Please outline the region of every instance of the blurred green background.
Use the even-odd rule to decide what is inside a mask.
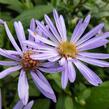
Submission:
[[[85,18],[87,14],[91,14],[92,18],[90,23],[86,31],[86,32],[92,28],[96,25],[104,21],[105,25],[104,31],[109,31],[109,0],[0,0],[0,18],[8,22],[8,24],[13,35],[16,39],[16,36],[15,31],[13,27],[13,22],[17,20],[21,20],[24,26],[25,32],[28,36],[27,28],[28,30],[31,18],[34,18],[40,20],[44,20],[44,14],[48,14],[52,19],[52,12],[54,8],[56,8],[60,14],[64,16],[67,29],[68,36],[70,37],[77,22],[79,18]],[[54,103],[42,95],[35,86],[31,79],[32,78],[29,78],[30,94],[30,100],[34,100],[35,102],[33,108],[34,109],[109,109],[109,68],[101,68],[89,65],[90,69],[91,68],[101,77],[104,82],[103,84],[97,87],[92,86],[82,77],[78,71],[77,72],[77,78],[75,82],[76,83],[71,84],[69,83],[66,89],[67,90],[62,90],[61,85],[60,76],[61,78],[60,73],[52,74],[45,74],[45,75],[49,81],[52,86],[57,98],[57,103]],[[2,91],[2,95],[3,109],[11,109],[18,100],[17,90],[18,72],[15,73],[1,80],[0,81],[0,86]],[[0,47],[6,49],[13,49],[11,44],[8,39],[4,30],[3,26],[0,25]],[[102,47],[93,51],[98,52],[96,51],[102,52],[109,53],[109,45],[106,46],[108,47]],[[0,66],[0,71],[1,71],[6,68]],[[5,59],[2,57],[0,57],[0,59]],[[27,77],[30,77],[29,73]]]

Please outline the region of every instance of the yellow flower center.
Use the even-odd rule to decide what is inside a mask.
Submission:
[[[23,65],[24,70],[29,71],[27,70],[32,70],[36,69],[39,65],[40,64],[39,61],[31,59],[30,56],[31,55],[34,53],[30,50],[29,50],[24,53],[23,54],[22,60],[21,63],[22,67]]]
[[[61,56],[66,57],[70,57],[75,58],[78,52],[75,44],[74,44],[70,42],[66,42],[68,41],[60,43],[59,48],[58,46],[58,51]]]

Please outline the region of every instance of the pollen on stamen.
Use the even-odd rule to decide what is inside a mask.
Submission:
[[[63,57],[67,57],[65,58],[70,57],[75,58],[78,52],[75,44],[74,44],[70,42],[66,42],[68,41],[60,43],[59,48],[58,46],[58,50],[59,54]]]
[[[31,55],[34,53],[30,50],[29,50],[25,52],[24,51],[21,63],[24,69],[24,70],[28,71],[26,70],[32,70],[36,69],[39,65],[40,64],[39,61],[31,59],[30,56]]]

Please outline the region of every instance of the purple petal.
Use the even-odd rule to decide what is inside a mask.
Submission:
[[[74,29],[73,33],[71,37],[71,38],[72,43],[75,39],[77,35],[76,35],[79,30],[82,23],[83,19],[80,19],[78,23]]]
[[[83,43],[91,38],[97,34],[99,30],[100,31],[104,26],[104,24],[102,23],[98,25],[90,31],[80,39],[77,43],[77,45],[79,45]]]
[[[13,109],[22,109],[24,106],[22,102],[23,101],[18,101],[16,105],[15,105]]]
[[[4,22],[1,18],[0,20],[0,24],[4,24]]]
[[[20,65],[12,67],[11,67],[1,72],[0,73],[0,79],[5,77],[10,74],[16,71],[21,69],[23,67]]]
[[[100,42],[101,38],[100,40],[98,40],[93,43],[93,40],[92,43],[88,44],[89,45],[81,46],[83,47],[78,50],[80,51],[89,50],[103,46],[107,46],[106,45],[109,41],[105,39],[101,39],[103,40]]]
[[[89,14],[85,19],[83,23],[79,26],[77,31],[72,41],[72,42],[76,43],[84,32],[87,27],[89,23],[90,19],[91,16]]]
[[[63,64],[64,71],[62,73],[61,80],[62,88],[65,89],[67,85],[68,81],[68,64],[66,60],[64,62],[64,66]]]
[[[109,58],[109,54],[99,53],[93,53],[85,52],[81,52],[78,54],[84,57],[92,58],[97,59],[108,59]]]
[[[53,62],[59,61],[58,60],[62,57],[58,55],[54,57],[48,59],[48,61]]]
[[[21,56],[24,54],[21,52],[10,50],[5,50],[7,53],[11,55],[15,55],[17,59],[18,56],[19,58],[19,54]]]
[[[30,101],[23,109],[32,109],[33,103],[34,105],[34,101]]]
[[[87,63],[98,66],[103,67],[109,67],[109,63],[104,61],[90,58],[88,58],[81,56],[79,56],[76,58]]]
[[[21,50],[14,39],[5,21],[4,24],[7,35],[13,46],[17,51],[21,52]]]
[[[41,64],[40,63],[40,67],[51,67],[55,66],[56,63],[50,62],[45,62]]]
[[[50,46],[45,45],[37,44],[31,41],[24,41],[23,44],[28,45],[28,46],[38,50],[42,50],[46,51],[44,50],[52,51],[52,52],[56,49]]]
[[[53,34],[60,43],[61,40],[60,35],[58,33],[54,25],[50,19],[47,15],[45,15],[45,19],[47,24],[48,24],[49,28],[52,32]]]
[[[56,98],[54,93],[50,85],[46,79],[42,74],[42,72],[41,74],[38,70],[36,73],[38,74],[36,76],[35,72],[31,72],[32,77],[35,84],[39,89],[42,93],[43,94],[47,97],[51,99],[55,102],[56,102]]]
[[[77,47],[80,51],[85,50],[87,50],[99,47],[104,45],[109,42],[108,41],[108,40],[105,39],[109,37],[109,32],[107,32],[105,33],[101,36],[98,37],[98,36],[94,38],[93,38],[86,42],[82,44]]]
[[[57,47],[57,46],[58,45],[53,42],[47,39],[36,34],[36,35],[30,30],[28,30],[31,35],[36,39],[46,44]]]
[[[22,49],[25,50],[26,50],[22,43],[22,41],[26,40],[24,30],[21,22],[20,21],[18,22],[14,22],[15,32],[16,30],[17,37],[20,43]]]
[[[65,63],[66,59],[64,57],[60,59],[62,60],[59,61],[59,63],[62,67]]]
[[[62,15],[60,15],[60,20],[61,28],[61,32],[63,39],[63,41],[66,41],[67,39],[67,35],[65,23],[64,19]]]
[[[95,73],[85,65],[81,62],[77,60],[72,61],[74,62],[74,63],[81,73],[85,78],[88,82],[95,86],[97,86],[102,83],[102,80],[95,74],[97,73]]]
[[[35,32],[36,27],[35,23],[35,19],[32,19],[30,23],[30,30],[34,32]],[[29,32],[29,39],[30,41],[34,41],[34,39]]]
[[[56,67],[44,68],[43,67],[38,69],[44,72],[53,73],[55,73],[63,71],[63,67]]]
[[[0,48],[0,55],[1,55],[10,59],[18,61],[21,60],[19,58],[15,56],[10,54],[7,50],[4,50]]]
[[[68,61],[68,77],[70,81],[70,82],[74,82],[76,78],[76,74],[75,69],[72,63],[73,62]]]
[[[23,70],[21,70],[21,71],[18,82],[18,94],[24,105],[26,105],[28,101],[29,93],[28,95],[29,88],[27,79],[26,74],[27,73]]]
[[[32,59],[37,60],[48,60],[46,59],[52,58],[58,56],[58,54],[53,53],[55,54],[49,54],[51,53],[47,54],[49,53],[44,53],[42,54],[35,54],[30,56]]]
[[[64,38],[62,32],[62,27],[61,23],[60,18],[56,10],[53,10],[53,14],[56,25],[58,31],[60,35],[62,41],[63,40],[64,42]]]
[[[44,26],[41,22],[37,21],[36,22],[36,23],[45,36],[46,36],[52,40],[53,42],[58,43],[58,41],[56,39],[46,26]]]
[[[18,62],[14,61],[0,61],[0,65],[5,66],[15,66],[19,64]]]

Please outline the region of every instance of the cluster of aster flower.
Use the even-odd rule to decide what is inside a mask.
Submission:
[[[32,101],[28,103],[29,95],[29,87],[28,83],[27,74],[29,72],[36,86],[40,91],[43,95],[56,102],[56,97],[52,88],[47,79],[45,78],[43,73],[53,73],[60,72],[61,74],[61,80],[62,88],[65,89],[69,80],[72,84],[75,81],[76,77],[76,72],[75,68],[77,68],[87,81],[91,84],[95,86],[97,86],[102,83],[102,80],[98,77],[96,73],[86,66],[85,62],[86,63],[94,65],[101,67],[109,67],[109,63],[101,59],[107,59],[109,58],[109,54],[88,52],[90,51],[87,50],[91,50],[99,47],[104,46],[108,43],[109,32],[101,32],[104,26],[103,22],[92,29],[87,33],[83,35],[83,34],[89,23],[90,19],[91,16],[89,14],[84,20],[80,19],[77,24],[72,34],[70,42],[67,38],[67,32],[63,16],[58,14],[56,10],[53,10],[53,15],[55,24],[52,22],[50,18],[46,15],[44,16],[45,20],[45,22],[44,23],[33,19],[31,20],[30,27],[28,30],[29,34],[28,39],[26,39],[23,27],[21,21],[15,22],[14,21],[14,25],[16,33],[19,42],[20,48],[11,33],[5,21],[0,20],[0,22],[5,28],[7,35],[15,50],[8,50],[0,48],[0,55],[4,57],[8,58],[8,61],[0,61],[0,65],[3,66],[8,66],[10,67],[5,70],[0,72],[0,79],[1,79],[12,73],[16,72],[14,71],[19,71],[18,88],[18,93],[20,100],[13,109],[25,108],[23,109],[29,109],[33,106],[33,101]]]

